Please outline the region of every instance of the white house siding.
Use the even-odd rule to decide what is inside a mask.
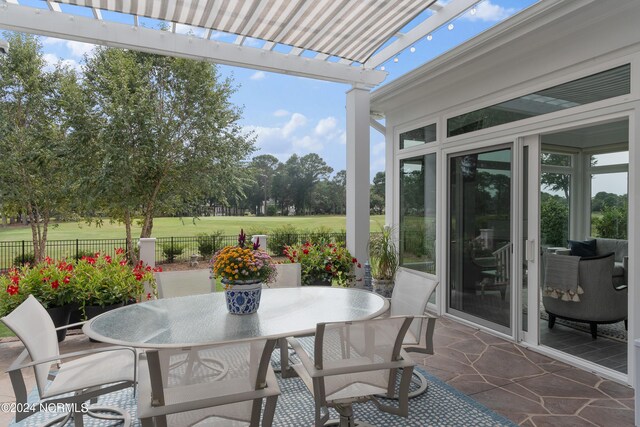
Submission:
[[[640,338],[640,317],[634,308],[640,306],[640,294],[634,285],[640,284],[639,252],[640,244],[640,142],[640,2],[635,0],[563,1],[542,1],[531,8],[417,69],[373,92],[371,98],[371,110],[385,114],[387,153],[387,221],[398,226],[398,161],[409,153],[422,154],[427,150],[439,153],[438,236],[438,275],[442,284],[446,286],[446,205],[447,195],[444,152],[453,147],[469,148],[514,141],[520,137],[588,122],[596,118],[629,117],[629,254],[631,267],[629,277],[629,383],[635,383],[635,375],[633,338]],[[453,137],[446,139],[446,118],[458,115],[616,67],[631,62],[631,94]],[[399,133],[436,122],[438,127],[437,142],[401,151],[397,149]],[[445,286],[439,291],[438,310],[443,311],[446,303]]]

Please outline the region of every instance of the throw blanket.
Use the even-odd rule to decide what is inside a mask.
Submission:
[[[580,302],[579,295],[584,293],[578,282],[579,275],[578,270],[580,257],[576,256],[550,254],[546,257],[545,272],[545,280],[543,294],[553,298],[560,298],[564,301]]]

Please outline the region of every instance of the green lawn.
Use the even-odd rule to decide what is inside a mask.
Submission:
[[[153,237],[169,237],[192,236],[205,232],[220,230],[227,235],[236,235],[242,227],[247,234],[259,234],[289,224],[301,230],[315,229],[319,227],[325,227],[337,232],[346,229],[346,221],[345,216],[321,216],[279,217],[231,216],[227,217],[220,216],[216,217],[203,217],[198,219],[188,218],[154,218]],[[49,228],[48,240],[125,238],[125,227],[121,224],[113,224],[106,221],[101,227],[80,222],[68,222],[56,224]],[[31,228],[27,226],[0,227],[0,241],[31,240]],[[384,215],[371,216],[371,231],[378,230],[378,224],[384,224]],[[139,235],[140,227],[134,227],[134,237]]]

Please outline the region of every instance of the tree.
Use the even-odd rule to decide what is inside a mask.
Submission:
[[[542,244],[563,247],[566,245],[568,236],[569,214],[569,208],[565,200],[557,196],[553,196],[543,193],[541,199],[541,210],[540,227]]]
[[[380,214],[384,213],[385,207],[385,172],[381,171],[377,172],[373,179],[373,183],[371,187],[370,194],[370,210],[371,214]]]
[[[248,204],[251,209],[257,206],[263,206],[262,214],[267,215],[267,201],[271,198],[273,178],[281,164],[275,156],[271,155],[260,155],[253,158],[249,165],[250,172],[252,179],[251,184],[246,190]]]
[[[128,244],[131,245],[131,224],[135,217],[141,217],[142,228],[140,237],[149,237],[152,232],[154,216],[197,209],[207,197],[225,202],[241,193],[247,178],[242,165],[243,159],[253,151],[253,139],[242,133],[239,123],[241,111],[230,103],[229,98],[235,89],[230,79],[220,81],[216,67],[209,63],[111,48],[97,48],[93,57],[87,59],[84,64],[83,99],[90,108],[93,133],[77,133],[75,152],[77,161],[83,164],[86,172],[80,176],[89,193],[87,199],[91,205],[97,204],[113,218],[125,223]]]
[[[67,174],[72,165],[63,156],[67,135],[62,126],[61,112],[58,101],[63,89],[62,79],[70,73],[59,64],[50,72],[44,70],[45,64],[41,45],[35,36],[13,33],[4,35],[12,46],[7,55],[0,55],[0,149],[3,159],[3,166],[0,170],[0,192],[4,209],[16,212],[26,212],[31,228],[34,258],[37,262],[44,260],[49,225],[53,214],[62,211],[68,201]]]
[[[291,195],[290,200],[295,207],[296,215],[303,215],[308,207],[308,203],[315,187],[320,181],[328,178],[333,169],[327,165],[321,157],[315,153],[311,153],[301,157],[294,153],[285,163],[283,169],[278,172],[286,174],[286,178],[280,178],[275,182],[278,194],[285,200],[284,192],[288,192]]]

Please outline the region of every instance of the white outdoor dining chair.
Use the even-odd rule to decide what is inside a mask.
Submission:
[[[352,404],[371,400],[381,410],[392,414],[406,417],[408,413],[408,391],[413,368],[415,364],[402,349],[402,342],[413,318],[409,316],[399,316],[359,321],[322,323],[317,324],[313,355],[309,354],[297,339],[293,338],[288,339],[301,361],[294,368],[314,397],[315,403],[315,427],[326,425],[329,418],[328,408],[333,407],[340,415],[339,426],[365,425],[353,420]],[[397,405],[385,405],[376,398],[378,394],[399,396]],[[403,368],[398,391],[396,394],[396,370]]]
[[[82,404],[88,401],[95,403],[97,397],[122,389],[135,386],[136,368],[136,353],[134,349],[125,347],[105,347],[60,355],[55,327],[45,308],[31,295],[24,302],[8,315],[1,319],[20,339],[26,348],[7,370],[9,374],[18,406],[30,409],[16,412],[17,423],[39,411],[40,405],[27,405],[28,394],[22,370],[33,367],[40,403],[46,404],[67,404],[75,410],[49,421],[47,425],[58,423],[63,426],[69,418],[73,416],[75,427],[83,425]],[[92,405],[87,415],[108,420],[119,419],[123,420],[125,426],[131,425],[130,415],[125,411],[112,407]],[[52,365],[56,366],[57,372],[50,372]],[[31,362],[25,363],[27,356],[31,357]],[[115,417],[105,413],[116,413]],[[61,362],[70,358],[74,359],[67,362]]]
[[[197,269],[195,270],[189,270],[158,272],[154,273],[157,285],[158,293],[158,298],[168,298],[198,294],[203,294],[215,292],[215,280],[211,278],[211,272],[207,269]]]
[[[274,339],[256,339],[254,340],[186,348],[148,350],[140,357],[138,395],[138,415],[143,426],[189,426],[201,423],[208,425],[239,425],[244,422],[254,427],[272,425],[279,389],[274,372],[269,363],[275,343]],[[185,360],[212,359],[223,361],[228,368],[222,378],[217,371],[208,369],[205,363],[179,363]],[[263,398],[266,404],[263,411]]]
[[[438,281],[415,273],[405,269],[400,269],[396,274],[394,287],[390,303],[390,316],[404,316],[409,315],[415,317],[403,341],[403,346],[406,351],[427,354],[433,354],[433,336],[437,317],[426,313],[426,307],[430,297],[438,285]],[[409,397],[414,397],[426,391],[428,387],[428,380],[419,372],[414,370],[412,381],[417,388],[411,392]],[[424,339],[424,346],[421,346],[423,328],[425,332]]]

